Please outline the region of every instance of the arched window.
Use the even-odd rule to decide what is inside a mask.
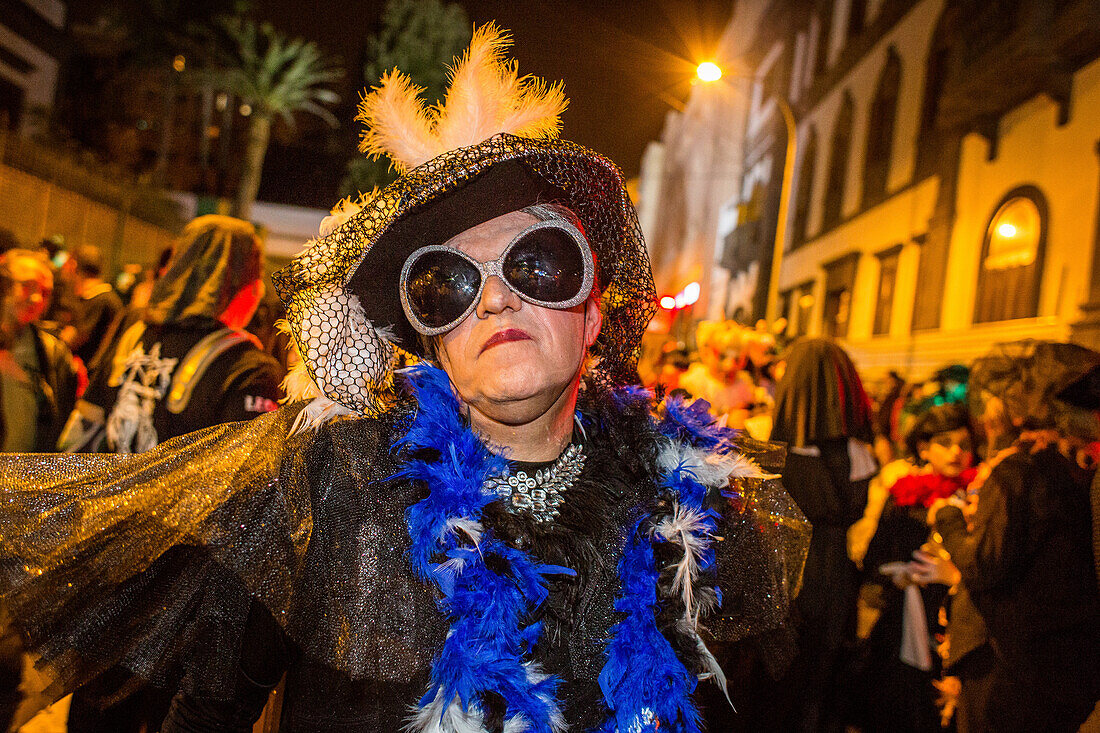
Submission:
[[[886,196],[886,190],[897,112],[901,73],[900,59],[892,46],[887,55],[887,59],[879,78],[878,84],[870,108],[867,145],[864,167],[863,186],[863,207],[867,208],[883,200]]]
[[[803,150],[796,194],[792,238],[792,248],[798,247],[805,242],[808,237],[808,219],[813,193],[813,180],[816,168],[817,146],[817,139],[816,130],[811,127],[807,136],[807,141]]]
[[[1022,186],[1010,192],[995,209],[985,233],[979,269],[974,317],[975,323],[1034,317],[1038,315],[1040,284],[1048,223],[1048,207],[1045,197],[1039,189],[1033,186]]]
[[[827,180],[824,195],[823,218],[823,230],[828,230],[841,222],[843,198],[849,159],[853,112],[853,101],[850,93],[845,91],[843,100],[832,137]]]

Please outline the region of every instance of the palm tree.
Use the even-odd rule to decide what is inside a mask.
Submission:
[[[288,39],[266,23],[261,25],[238,17],[227,21],[226,29],[234,42],[233,58],[223,81],[224,86],[251,109],[249,129],[241,177],[234,208],[235,215],[247,219],[257,194],[273,121],[278,115],[290,126],[294,126],[294,113],[310,112],[336,127],[336,118],[321,105],[337,102],[337,95],[325,85],[338,79],[343,73],[329,64],[316,44],[299,39]]]

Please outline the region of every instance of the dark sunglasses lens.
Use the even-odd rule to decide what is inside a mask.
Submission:
[[[584,277],[584,260],[580,246],[567,231],[551,227],[544,227],[530,232],[513,245],[502,267],[505,278],[519,291],[532,299],[550,303],[565,302],[576,296],[580,290]]]
[[[443,251],[430,251],[417,258],[410,268],[406,282],[406,294],[413,313],[429,328],[438,328],[451,324],[461,316],[477,295],[480,282],[480,272],[471,263],[454,253]]]

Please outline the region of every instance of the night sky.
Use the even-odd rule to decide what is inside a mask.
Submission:
[[[636,175],[646,143],[658,137],[671,102],[681,104],[688,97],[696,63],[711,58],[732,11],[733,0],[640,0],[635,2],[600,0],[519,0],[513,1],[459,0],[474,25],[495,21],[514,35],[513,55],[520,61],[520,73],[537,75],[550,81],[563,80],[570,105],[564,115],[563,136],[611,157],[629,177]],[[289,35],[315,40],[348,70],[337,89],[342,101],[334,110],[342,125],[335,137],[318,119],[302,115],[295,135],[277,132],[268,151],[260,193],[261,200],[329,208],[337,199],[344,163],[355,147],[360,129],[353,119],[359,95],[365,39],[379,28],[384,0],[253,0],[253,14]],[[69,0],[71,21],[88,22],[112,0]]]
[[[686,100],[695,64],[711,56],[732,9],[732,1],[678,0],[623,2],[592,0],[522,0],[515,2],[461,1],[474,25],[494,20],[514,34],[514,56],[520,60],[520,71],[553,80],[563,79],[571,104],[564,116],[563,136],[590,147],[612,158],[629,176],[636,175],[645,143],[657,137],[670,106],[661,95]],[[285,31],[316,40],[349,63],[356,63],[365,38],[377,26],[383,2],[357,0],[302,2],[298,0],[256,0],[256,12]],[[355,95],[358,91],[347,88],[344,93]]]

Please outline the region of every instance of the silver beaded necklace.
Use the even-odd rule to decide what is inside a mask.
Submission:
[[[484,486],[504,500],[506,508],[513,513],[528,513],[538,522],[548,522],[556,519],[565,500],[565,493],[574,483],[581,473],[586,458],[582,444],[574,443],[569,445],[554,463],[529,475],[525,470],[507,470],[502,474],[488,478]]]

